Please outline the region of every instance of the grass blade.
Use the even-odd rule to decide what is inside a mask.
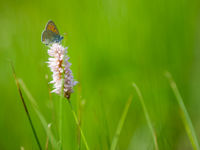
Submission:
[[[68,102],[70,106],[71,110],[73,114],[73,116],[78,127],[80,131],[80,133],[82,137],[84,143],[87,150],[90,150],[85,137],[80,125],[79,122],[78,118],[74,110],[70,100],[68,98]]]
[[[125,121],[129,108],[130,105],[132,101],[132,95],[131,95],[128,100],[126,104],[123,112],[118,124],[118,126],[115,134],[111,145],[111,150],[115,150],[118,142],[119,136],[123,127],[123,125]]]
[[[49,146],[49,137],[48,135],[46,139],[45,150],[48,150]],[[51,128],[51,124],[50,125],[49,123],[48,128]]]
[[[139,88],[138,87],[135,83],[133,83],[133,87],[134,87],[137,93],[141,104],[144,112],[147,123],[149,128],[151,132],[155,147],[156,150],[160,149],[158,147],[158,146],[156,133],[151,122],[148,112],[146,106],[144,102],[144,100]]]
[[[20,95],[21,100],[22,102],[27,116],[32,129],[33,133],[39,149],[42,150],[41,144],[40,143],[35,129],[30,116],[28,109],[23,96],[22,93],[19,83],[18,78],[17,80],[16,74],[14,68],[15,67],[11,64],[12,69],[14,78],[17,86],[18,91]]]
[[[184,104],[183,100],[179,91],[176,84],[173,79],[170,73],[168,72],[166,72],[165,75],[166,77],[169,81],[170,87],[171,85],[172,91],[173,91],[178,103],[181,110],[181,114],[182,118],[186,131],[191,143],[194,150],[199,150],[199,145],[197,137],[191,120],[186,108]]]
[[[37,104],[36,101],[31,94],[25,85],[22,79],[19,79],[19,83],[27,96],[32,105],[33,108],[41,122],[44,128],[46,133],[49,138],[53,148],[56,149],[58,149],[58,145],[56,140],[51,131],[49,127],[48,129],[48,124],[41,112],[40,112]]]

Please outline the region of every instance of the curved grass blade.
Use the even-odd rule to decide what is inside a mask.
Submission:
[[[126,104],[123,112],[118,124],[118,126],[113,139],[112,142],[111,146],[111,150],[115,150],[119,139],[119,136],[123,127],[123,125],[125,121],[129,108],[130,105],[132,101],[132,95],[131,95],[128,100]]]
[[[81,137],[82,135],[83,143],[85,144],[85,148],[88,150],[90,150],[89,145],[88,147],[87,141],[83,132],[79,123],[78,117],[77,116],[72,105],[70,100],[68,98],[68,102],[70,106],[71,110],[73,114],[73,116],[78,127],[80,131]]]
[[[48,150],[49,146],[49,138],[48,135],[46,139],[45,150]],[[49,130],[51,128],[51,124],[49,124],[48,126]]]
[[[18,91],[20,95],[21,100],[22,102],[27,116],[32,129],[33,133],[39,149],[42,150],[41,144],[40,143],[35,129],[30,116],[26,103],[22,94],[21,88],[20,87],[19,82],[16,76],[15,70],[13,65],[11,64],[12,69],[14,78],[17,86]]]
[[[49,138],[53,148],[56,149],[58,149],[58,145],[56,140],[51,131],[49,127],[48,129],[48,124],[41,112],[40,113],[39,108],[36,102],[36,101],[31,94],[27,88],[22,80],[23,79],[19,79],[19,83],[27,96],[29,100],[30,101],[33,108],[41,122],[44,128],[46,133]]]
[[[171,74],[168,72],[166,72],[165,75],[168,80],[173,92],[174,92],[174,94],[176,98],[178,103],[181,110],[181,115],[186,131],[191,143],[194,150],[200,150],[198,141],[193,125],[189,115],[185,106],[183,100],[179,91],[176,84],[173,79]]]
[[[147,123],[149,128],[151,132],[155,147],[156,150],[160,149],[159,148],[158,146],[156,133],[151,122],[148,112],[146,106],[144,102],[144,100],[139,88],[138,87],[135,83],[133,83],[133,87],[134,87],[137,93],[141,104],[144,112]]]

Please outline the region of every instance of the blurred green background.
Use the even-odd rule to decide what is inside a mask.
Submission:
[[[13,61],[17,76],[23,80],[38,104],[47,121],[52,124],[54,135],[58,138],[57,132],[59,95],[52,94],[53,105],[49,98],[48,83],[52,78],[46,63],[48,59],[47,48],[41,41],[41,34],[48,20],[53,20],[64,37],[63,46],[69,46],[69,54],[74,76],[79,82],[71,98],[73,106],[77,108],[79,96],[84,104],[81,113],[82,127],[91,150],[108,150],[110,145],[126,102],[132,93],[133,99],[119,139],[118,150],[148,150],[153,149],[153,141],[145,119],[143,111],[137,95],[132,86],[132,82],[136,82],[140,89],[157,135],[159,148],[163,150],[188,150],[192,148],[181,119],[179,107],[167,80],[163,75],[164,71],[168,70],[174,77],[192,121],[198,138],[200,138],[200,100],[200,27],[200,0],[194,0],[70,0],[61,0],[57,1],[49,0],[37,0],[33,1],[23,0],[2,0],[0,6],[0,112],[0,150],[16,150],[23,146],[25,150],[34,150],[38,148],[18,93],[9,63],[9,59]],[[77,149],[77,128],[68,104],[66,100],[63,112],[63,150],[70,150]],[[41,124],[24,93],[23,93],[42,146],[44,149],[47,136]],[[48,82],[44,75],[49,75]],[[82,143],[81,149],[86,149]],[[51,144],[48,149],[52,149]]]

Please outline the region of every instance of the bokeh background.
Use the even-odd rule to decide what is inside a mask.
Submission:
[[[72,105],[77,109],[78,103],[82,103],[81,117],[82,127],[90,148],[96,150],[105,150],[109,148],[119,120],[129,96],[133,94],[133,100],[131,105],[119,139],[118,150],[146,150],[153,149],[153,142],[140,102],[131,82],[136,82],[140,89],[157,135],[159,148],[163,150],[188,150],[192,148],[180,115],[180,109],[168,82],[163,73],[167,70],[172,74],[177,84],[195,129],[198,138],[200,138],[200,67],[200,0],[194,0],[70,0],[36,0],[32,1],[26,0],[1,0],[0,9],[0,150],[16,150],[23,146],[25,150],[34,150],[38,148],[33,135],[16,87],[9,61],[13,62],[16,71],[17,77],[22,79],[37,102],[41,111],[48,122],[52,124],[54,135],[58,138],[57,130],[59,106],[59,95],[52,94],[49,98],[48,83],[52,78],[46,63],[48,59],[47,51],[48,47],[41,43],[41,34],[48,20],[53,20],[64,37],[63,45],[69,47],[69,54],[74,76],[79,82],[71,98]],[[66,101],[63,112],[63,150],[70,149],[77,149],[77,128],[69,106]],[[40,121],[31,106],[27,98],[23,93],[41,143],[44,149],[47,136]],[[86,149],[82,143],[81,149]],[[48,149],[52,149],[51,144]]]

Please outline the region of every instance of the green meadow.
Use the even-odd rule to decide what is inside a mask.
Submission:
[[[200,128],[200,0],[194,0],[65,0],[37,0],[33,1],[27,0],[1,0],[0,9],[0,150],[40,150],[38,145],[22,102],[16,82],[17,81],[21,91],[42,150],[153,150],[199,150]],[[73,108],[72,112],[69,102],[63,96],[49,92],[54,89],[49,83],[52,79],[52,75],[47,63],[49,57],[47,52],[49,48],[41,42],[41,35],[46,25],[49,20],[53,20],[63,38],[62,45],[68,48],[68,54],[72,63],[71,67],[75,80],[79,82],[75,87],[70,99]],[[11,63],[15,70],[16,79],[14,78]],[[79,125],[77,125],[74,114],[77,118]],[[79,131],[80,127],[83,134]]]

